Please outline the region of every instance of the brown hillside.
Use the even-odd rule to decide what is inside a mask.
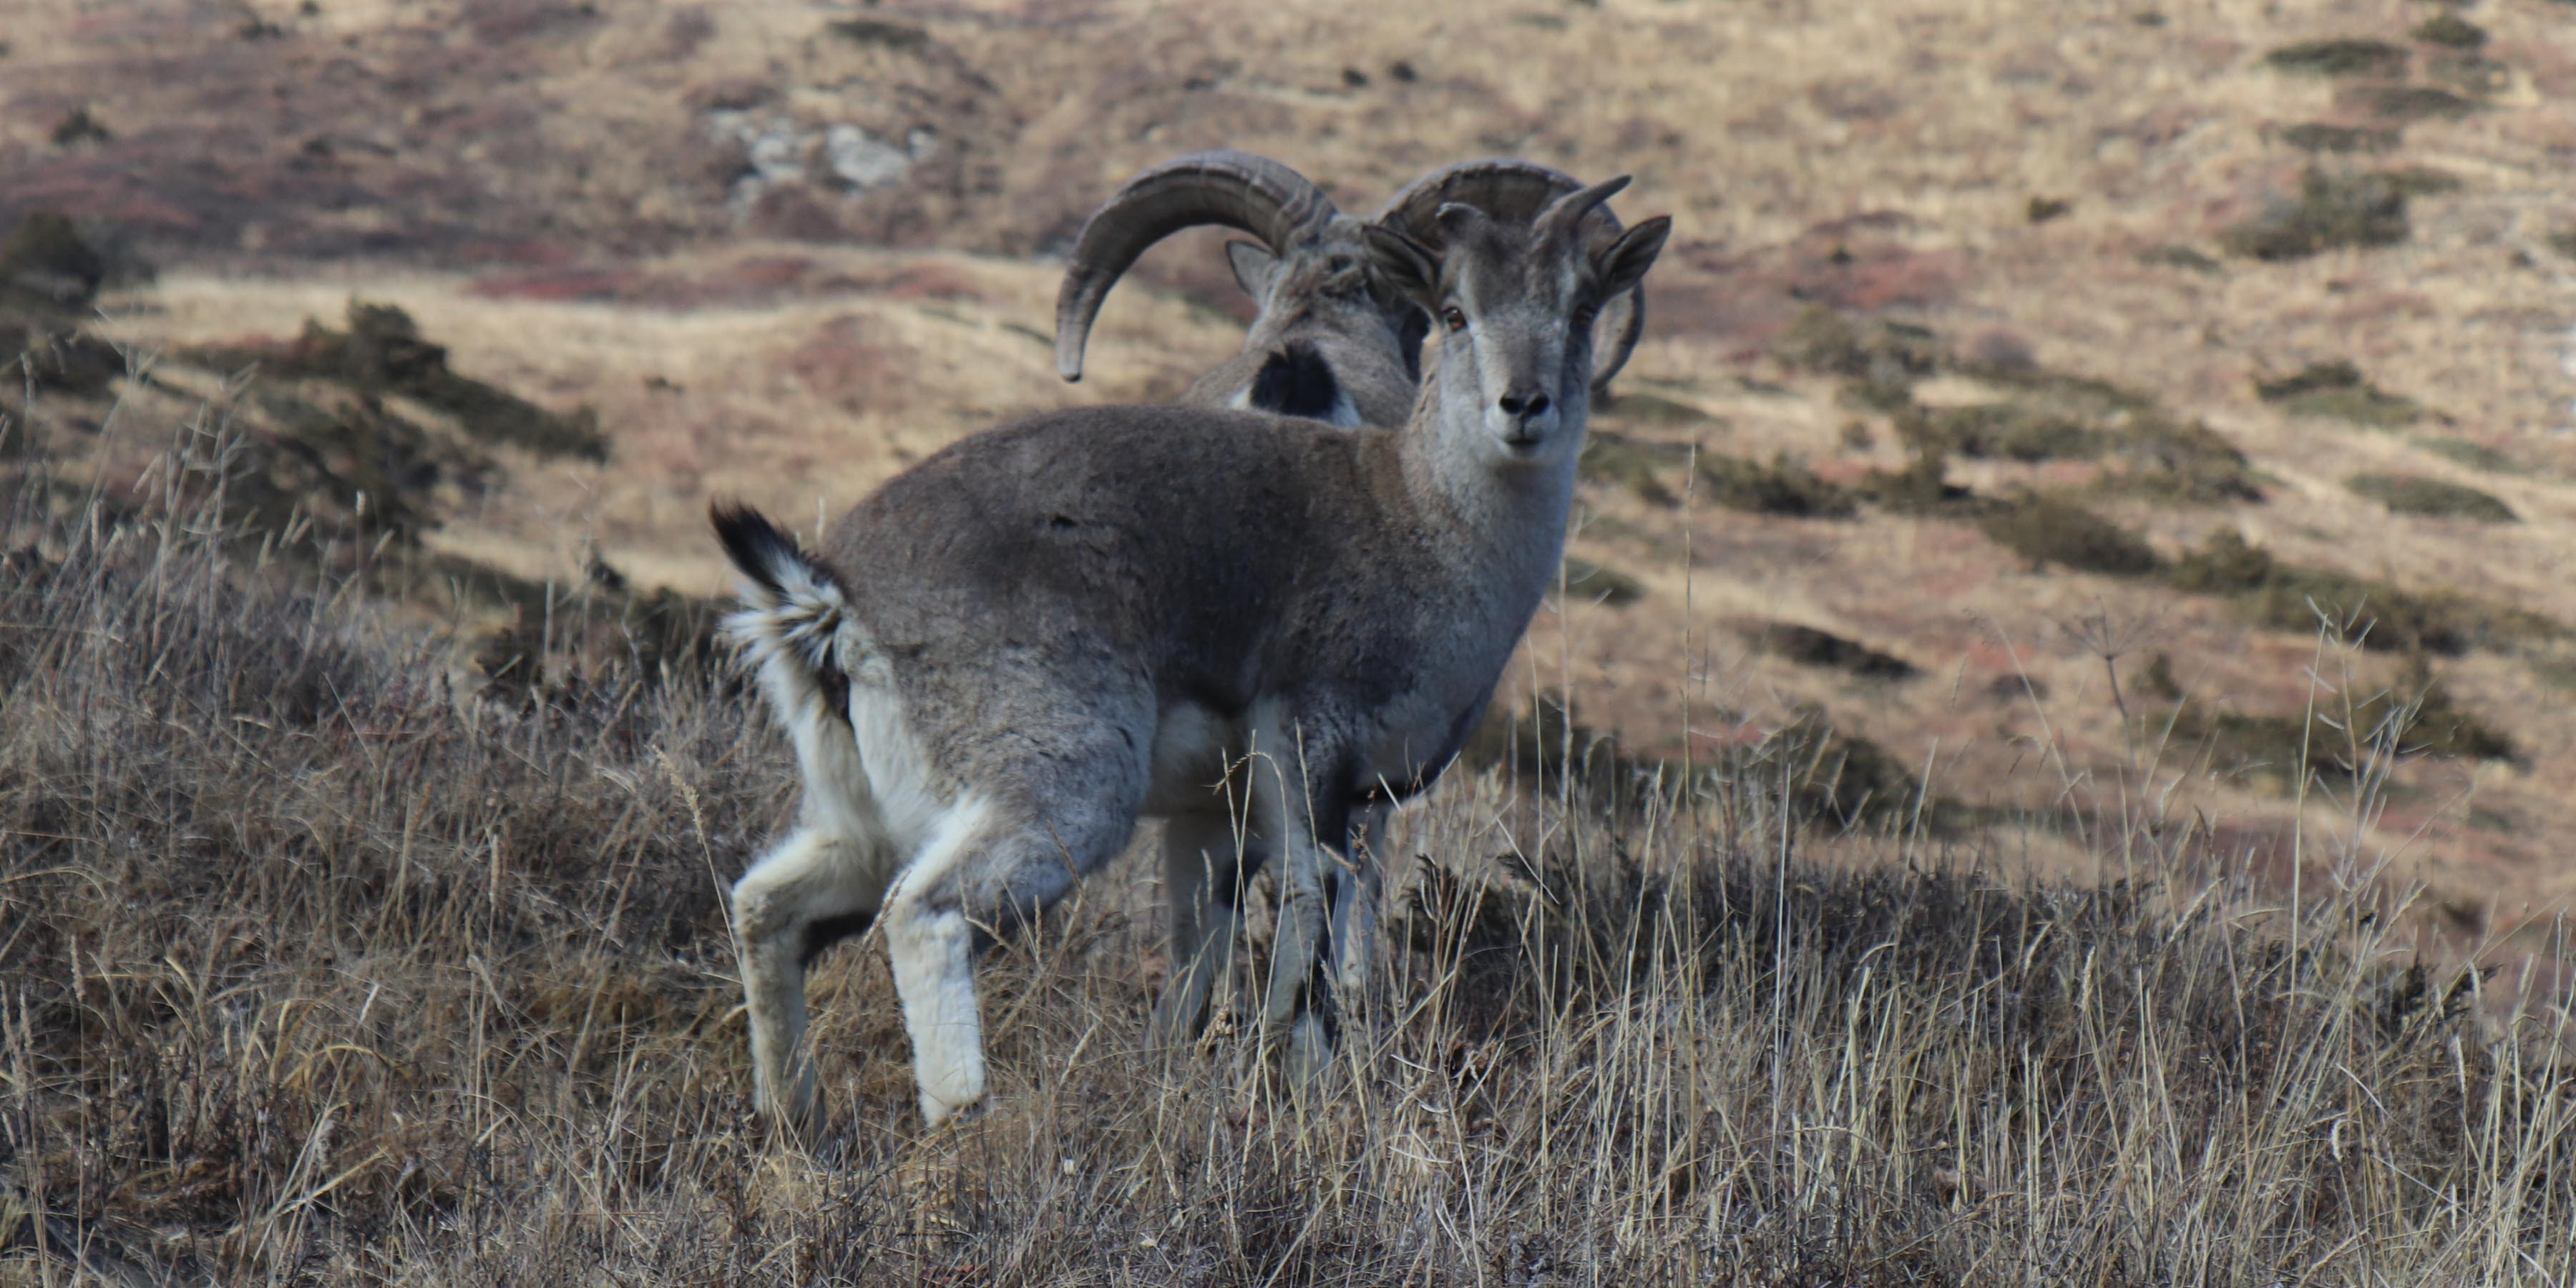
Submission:
[[[624,5],[316,3],[19,6],[0,33],[0,227],[39,210],[104,222],[158,280],[107,279],[99,330],[162,364],[115,418],[74,389],[11,395],[13,414],[124,478],[237,358],[271,355],[244,399],[279,381],[276,346],[364,301],[398,304],[457,372],[556,410],[593,409],[606,458],[493,442],[421,505],[429,550],[530,581],[575,580],[595,554],[640,588],[724,589],[700,515],[717,492],[802,517],[844,503],[914,458],[1005,414],[1075,401],[1164,397],[1231,347],[1242,311],[1208,236],[1161,249],[1109,304],[1085,384],[1057,383],[1046,344],[1057,252],[1092,205],[1136,167],[1220,144],[1278,155],[1363,209],[1428,165],[1496,151],[1638,180],[1623,210],[1674,213],[1682,229],[1651,285],[1650,337],[1605,410],[1570,608],[1542,614],[1517,683],[1570,691],[1579,716],[1641,754],[1712,757],[1822,713],[1969,810],[2195,813],[2257,853],[2285,852],[2302,765],[2317,772],[2303,825],[2399,858],[2474,928],[2564,907],[2576,772],[2576,591],[2560,569],[2576,547],[2576,114],[2570,10],[2551,0],[2490,0],[2453,14],[2484,36],[2412,35],[2441,7],[2380,1],[2314,7],[1672,3],[1154,6],[1112,3]],[[2391,692],[2481,736],[2416,735],[2381,808],[2356,808],[2333,722],[2298,737],[2306,710],[2384,712]],[[2310,606],[2376,622],[2367,648],[2321,648]],[[2081,834],[2039,859],[2089,864]]]

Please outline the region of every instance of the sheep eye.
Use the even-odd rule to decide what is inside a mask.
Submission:
[[[1589,305],[1576,309],[1571,319],[1573,328],[1578,331],[1588,330],[1593,324],[1597,316],[1597,310]]]
[[[1442,316],[1444,322],[1450,331],[1455,332],[1463,330],[1466,325],[1466,319],[1461,310],[1454,306],[1450,306],[1443,309]]]

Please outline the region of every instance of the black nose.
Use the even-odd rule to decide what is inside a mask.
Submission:
[[[1506,394],[1498,400],[1498,406],[1508,415],[1524,418],[1534,417],[1545,412],[1550,405],[1550,400],[1542,391],[1523,394]]]

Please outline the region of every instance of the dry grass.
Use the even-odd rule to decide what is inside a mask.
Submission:
[[[693,673],[550,664],[510,703],[456,694],[437,677],[436,647],[291,550],[238,546],[220,521],[226,439],[213,429],[162,460],[133,507],[86,508],[35,467],[12,474],[0,620],[0,1172],[13,1203],[0,1274],[145,1283],[1760,1284],[2562,1283],[2576,1256],[2576,1069],[2552,1033],[2567,999],[2540,971],[2499,977],[2443,965],[2368,850],[2319,839],[2285,858],[2312,882],[2292,914],[2225,835],[2152,813],[2030,815],[1943,843],[1901,809],[1872,830],[1820,829],[1776,789],[1823,758],[1861,754],[1806,722],[1639,806],[1603,813],[1567,778],[1533,799],[1491,775],[1455,782],[1398,827],[1400,901],[1380,989],[1350,1016],[1350,1059],[1314,1096],[1284,1097],[1238,1031],[1162,1056],[1141,1049],[1159,938],[1119,869],[985,972],[1000,1107],[967,1131],[919,1139],[889,981],[871,951],[835,954],[816,976],[831,1125],[813,1155],[767,1141],[754,1122],[719,889],[790,804],[787,761],[733,685]],[[2015,836],[2071,828],[2108,884],[2076,887],[2011,875]],[[2375,809],[2394,730],[2348,800],[2357,823]],[[1561,719],[1530,742],[1541,757],[1579,750]]]

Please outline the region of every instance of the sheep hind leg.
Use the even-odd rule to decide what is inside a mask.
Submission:
[[[914,1053],[914,1067],[924,1121],[933,1128],[981,1109],[989,1087],[973,968],[979,949],[1042,912],[1071,890],[1078,878],[1117,857],[1133,828],[1142,772],[1133,772],[1108,803],[1067,792],[1030,791],[1027,807],[1005,808],[970,792],[932,827],[930,839],[888,898],[882,920],[894,979]],[[1074,780],[1120,782],[1115,766],[1095,775],[1067,773]]]
[[[872,839],[839,834],[808,824],[793,831],[753,865],[733,887],[733,913],[753,1056],[755,1104],[764,1115],[797,1133],[816,1126],[817,1077],[805,1042],[808,1020],[805,990],[806,968],[818,953],[836,939],[864,931],[884,892],[883,863],[874,862]]]

